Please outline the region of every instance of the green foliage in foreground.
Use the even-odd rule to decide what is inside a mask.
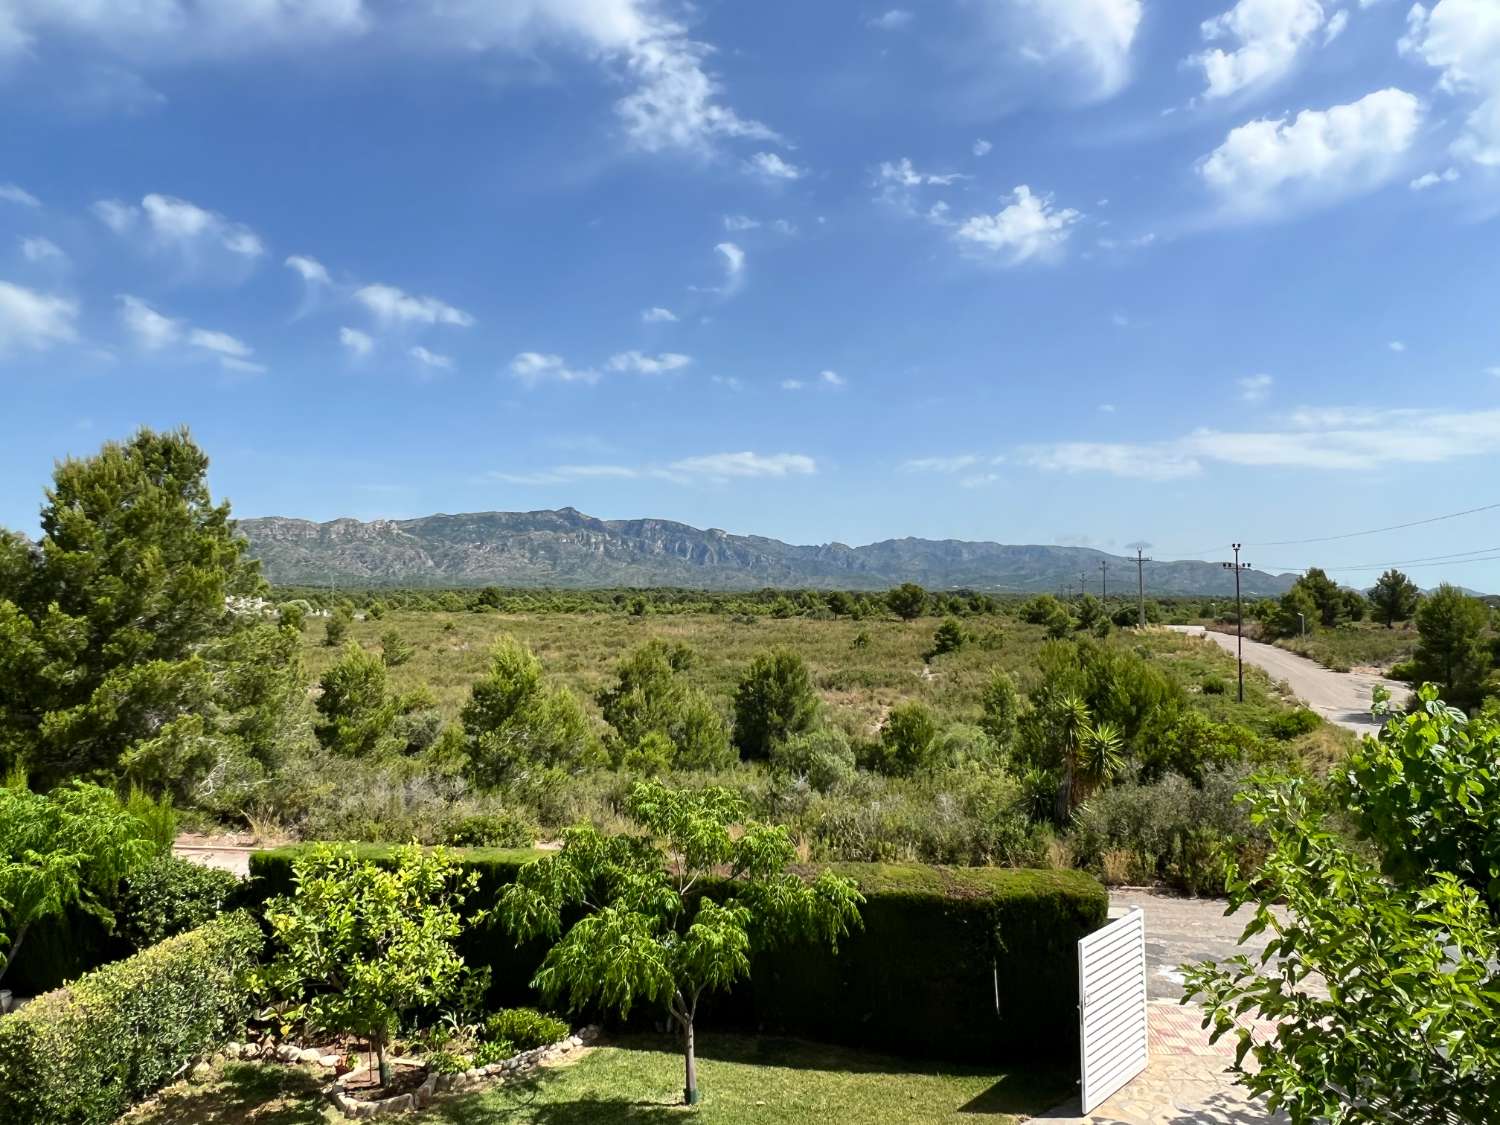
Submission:
[[[871,1125],[960,1125],[980,1120],[989,1125],[1015,1125],[1063,1101],[1076,1086],[1076,1076],[1066,1068],[934,1065],[804,1041],[711,1034],[702,1036],[700,1067],[714,1096],[692,1112],[692,1119],[705,1125],[814,1125],[845,1121]],[[611,1122],[668,1122],[680,1118],[680,1073],[673,1042],[654,1036],[629,1036],[593,1050],[575,1064],[546,1070],[530,1081],[440,1103],[422,1119],[454,1125],[600,1125]],[[228,1063],[203,1083],[181,1083],[126,1118],[125,1125],[240,1125],[248,1120],[274,1125],[323,1125],[326,1102],[315,1079],[304,1070],[267,1064]]]
[[[263,942],[259,927],[247,914],[233,914],[88,974],[63,989],[42,995],[19,1012],[0,1018],[0,1120],[10,1125],[109,1125],[127,1108],[179,1076],[192,1063],[223,1044],[248,1015],[246,982]]]
[[[695,1022],[702,997],[749,977],[754,952],[797,939],[835,943],[859,922],[861,896],[852,880],[826,871],[809,884],[787,870],[797,853],[785,828],[744,823],[744,806],[725,789],[674,790],[648,782],[634,785],[626,807],[642,833],[608,838],[587,825],[568,830],[560,853],[526,866],[501,898],[499,912],[508,929],[522,941],[541,935],[557,939],[533,982],[549,1000],[565,997],[574,1010],[595,1002],[626,1017],[637,1003],[664,1007],[681,1034],[685,1065],[684,1101],[696,1104]],[[728,893],[719,898],[688,896],[697,884],[726,869]],[[564,932],[564,913],[579,908],[586,912]]]
[[[145,864],[159,848],[150,823],[123,805],[110,790],[80,782],[43,796],[16,785],[0,786],[0,979],[18,953],[30,927],[41,919],[58,916],[74,906],[112,926],[115,918],[108,907],[122,879]]]
[[[1466,733],[1463,714],[1445,706],[1427,685],[1414,715],[1387,724],[1376,746],[1364,745],[1337,797],[1315,794],[1303,781],[1268,782],[1249,795],[1253,821],[1270,837],[1270,855],[1251,877],[1230,867],[1230,906],[1254,905],[1254,916],[1244,934],[1273,933],[1259,966],[1242,956],[1188,970],[1189,995],[1202,995],[1216,1036],[1238,1035],[1236,1081],[1299,1124],[1318,1122],[1346,1125],[1404,1120],[1500,1121],[1500,928],[1474,882],[1491,890],[1489,849],[1500,795],[1491,783],[1459,774],[1460,763],[1495,745],[1492,729]],[[1386,875],[1330,829],[1330,813],[1347,803],[1360,827],[1379,834],[1366,840],[1383,854]],[[1273,1039],[1257,1046],[1233,1018],[1249,1010],[1279,1024]]]
[[[475,874],[461,875],[459,864],[446,851],[407,846],[394,848],[390,867],[360,861],[348,846],[319,845],[300,856],[294,868],[295,894],[267,902],[264,915],[272,937],[273,958],[258,976],[258,990],[275,1002],[284,1022],[306,1021],[313,1027],[365,1038],[377,1054],[382,1085],[390,1081],[387,1049],[407,1013],[416,1008],[441,1005],[455,999],[468,981],[467,967],[452,945],[464,928],[458,909],[477,882]]]

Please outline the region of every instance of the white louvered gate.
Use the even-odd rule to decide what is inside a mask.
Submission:
[[[1147,1006],[1144,913],[1136,906],[1125,915],[1078,941],[1080,1038],[1083,1113],[1091,1111],[1145,1069],[1147,1062]]]

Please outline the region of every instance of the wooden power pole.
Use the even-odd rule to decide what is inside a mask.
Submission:
[[[1240,563],[1239,554],[1242,545],[1235,542],[1232,546],[1235,561],[1221,563],[1223,567],[1234,571],[1235,579],[1237,630],[1238,698],[1239,703],[1244,703],[1243,648],[1243,616],[1241,594],[1241,571],[1252,568],[1249,563]]]
[[[1144,602],[1143,563],[1149,561],[1154,561],[1150,558],[1143,556],[1142,548],[1137,547],[1138,588],[1138,626],[1144,628],[1147,623]]]

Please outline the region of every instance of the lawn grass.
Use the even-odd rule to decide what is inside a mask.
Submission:
[[[682,1059],[673,1039],[634,1035],[593,1049],[576,1063],[543,1071],[535,1079],[449,1100],[403,1120],[460,1125],[580,1125],[587,1123],[647,1123],[691,1120],[713,1125],[822,1125],[847,1121],[886,1125],[984,1120],[1003,1125],[1043,1112],[1072,1095],[1076,1084],[1070,1071],[1022,1066],[1006,1070],[950,1064],[921,1063],[794,1040],[710,1034],[699,1036],[699,1081],[703,1102],[696,1108],[681,1107]],[[182,1082],[124,1119],[121,1125],[223,1125],[243,1121],[259,1125],[312,1125],[343,1120],[319,1096],[316,1082],[306,1071],[267,1064],[227,1063],[202,1082]]]
[[[1313,660],[1335,671],[1347,672],[1353,668],[1378,668],[1383,672],[1388,671],[1391,666],[1412,656],[1419,641],[1419,634],[1410,622],[1388,629],[1376,622],[1347,623],[1332,629],[1319,629],[1304,637],[1291,637],[1278,640],[1276,645]]]

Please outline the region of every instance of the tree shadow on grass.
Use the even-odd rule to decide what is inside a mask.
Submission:
[[[211,1083],[203,1085],[183,1084],[164,1092],[146,1115],[129,1117],[129,1121],[159,1125],[324,1125],[322,1086],[312,1074],[296,1067],[227,1062]]]
[[[484,1093],[436,1102],[429,1111],[431,1120],[459,1125],[593,1125],[606,1122],[624,1125],[652,1125],[681,1120],[686,1107],[653,1101],[584,1095],[565,1101],[538,1101],[545,1088],[564,1076],[556,1069],[543,1069],[520,1081],[513,1081]]]

